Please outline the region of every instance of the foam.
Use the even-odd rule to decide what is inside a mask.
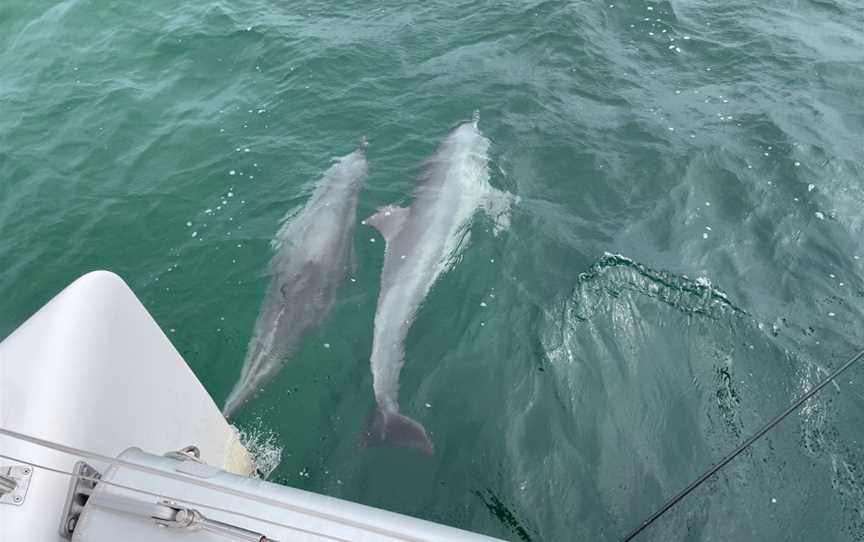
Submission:
[[[255,426],[242,429],[231,426],[240,442],[250,454],[253,468],[253,477],[266,479],[280,464],[284,447],[280,445],[278,435],[270,429],[263,428],[259,420]]]

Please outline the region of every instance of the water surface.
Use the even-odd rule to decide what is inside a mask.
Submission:
[[[357,435],[373,402],[368,362],[383,246],[376,231],[357,225],[355,270],[325,323],[309,335],[302,350],[234,421],[243,429],[271,435],[284,450],[275,481],[514,540],[616,540],[862,344],[864,228],[864,7],[852,0],[591,2],[286,2],[4,1],[0,7],[0,333],[3,337],[75,277],[94,268],[112,269],[127,280],[220,405],[236,380],[268,280],[269,243],[283,214],[303,204],[332,157],[350,152],[364,134],[369,140],[370,177],[361,198],[358,220],[382,205],[406,201],[423,160],[456,122],[480,109],[482,130],[492,140],[492,184],[521,196],[509,232],[496,238],[487,219],[477,218],[465,256],[432,290],[409,336],[401,396],[403,411],[427,426],[437,447],[433,457],[394,448],[357,451]],[[864,538],[864,485],[860,479],[864,378],[854,369],[657,523],[644,540],[847,540]]]

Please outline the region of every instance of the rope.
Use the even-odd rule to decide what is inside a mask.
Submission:
[[[795,401],[785,410],[767,423],[753,435],[746,440],[737,448],[709,469],[668,501],[653,514],[634,529],[624,538],[624,542],[629,542],[646,529],[669,510],[717,472],[734,459],[775,426],[796,410],[805,402],[816,394],[864,356],[864,349],[852,357],[813,388]]]
[[[67,471],[31,461],[25,461],[21,459],[0,453],[0,458],[28,465],[32,467],[78,479],[86,480],[100,484],[130,491],[158,499],[181,503],[194,507],[203,508],[244,518],[311,535],[320,536],[340,542],[351,542],[350,540],[324,534],[250,515],[245,513],[216,506],[169,496],[94,477]]]
[[[0,427],[0,435],[6,436],[59,452],[96,461],[124,467],[153,475],[193,484],[208,489],[303,514],[314,516],[318,518],[382,535],[388,537],[409,542],[427,542],[427,540],[406,535],[361,522],[349,520],[312,509],[290,504],[273,498],[263,496],[176,473],[138,464],[119,458],[115,458],[42,439]]]

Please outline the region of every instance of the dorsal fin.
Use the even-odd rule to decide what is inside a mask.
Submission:
[[[398,233],[405,221],[409,212],[409,208],[394,206],[396,205],[390,205],[379,208],[377,212],[363,221],[363,224],[375,227],[383,236],[385,240],[390,241]]]

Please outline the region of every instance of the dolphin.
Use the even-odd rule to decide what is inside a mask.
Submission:
[[[373,343],[370,362],[372,371],[375,402],[360,443],[361,447],[387,445],[414,448],[429,454],[433,454],[433,445],[423,425],[400,413],[398,401],[399,375],[404,363],[404,344],[406,336],[424,299],[441,274],[450,268],[466,245],[469,226],[476,212],[482,208],[494,220],[495,234],[509,226],[509,210],[514,196],[494,189],[489,182],[488,155],[489,141],[478,128],[479,116],[475,113],[474,119],[459,125],[446,136],[435,154],[426,161],[409,207],[385,206],[362,222],[378,229],[386,241],[380,290],[374,322]]]
[[[228,418],[254,395],[264,383],[275,375],[284,361],[296,352],[305,333],[321,322],[334,302],[337,289],[344,280],[353,248],[352,243],[356,219],[356,205],[360,188],[367,174],[366,143],[365,137],[356,150],[340,158],[324,173],[309,201],[298,213],[286,215],[272,245],[274,252],[270,265],[272,280],[258,316],[239,379],[225,402],[223,413]]]

